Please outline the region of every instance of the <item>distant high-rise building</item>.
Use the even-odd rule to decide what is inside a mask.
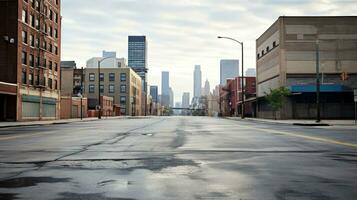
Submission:
[[[194,76],[194,97],[200,97],[201,95],[202,80],[200,79],[202,79],[201,66],[199,65],[195,65]]]
[[[239,60],[228,59],[224,59],[220,61],[220,84],[225,86],[227,78],[228,79],[232,79],[239,76]]]
[[[158,102],[158,86],[150,86],[150,94],[152,97],[152,101],[156,103]]]
[[[189,108],[190,104],[190,93],[189,92],[185,92],[184,94],[183,92],[182,101],[182,107],[185,108]]]
[[[254,68],[248,68],[245,73],[245,76],[250,77],[255,77],[256,75],[256,69]]]
[[[170,107],[174,107],[174,93],[172,88],[170,86],[169,102],[170,100]]]
[[[169,77],[169,73],[168,71],[164,71],[162,72],[161,89],[161,104],[164,106],[169,106],[170,100],[170,92]]]
[[[208,96],[210,93],[210,84],[208,80],[209,79],[207,79],[204,86],[203,90],[203,94],[204,96]]]
[[[103,50],[102,55],[103,58],[116,58],[116,52],[112,51],[107,51]]]
[[[142,79],[143,81],[144,91],[146,94],[147,88],[147,45],[146,36],[128,36],[128,66],[132,68]]]

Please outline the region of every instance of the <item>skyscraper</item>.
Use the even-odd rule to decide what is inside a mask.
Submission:
[[[146,36],[129,36],[128,39],[128,66],[132,68],[142,79],[144,84],[144,90],[146,93],[147,89],[147,45]]]
[[[152,101],[156,103],[158,102],[158,86],[150,86],[150,94],[152,97]]]
[[[220,63],[220,84],[225,86],[227,78],[228,79],[232,79],[239,76],[239,60],[227,59],[229,60],[221,60]]]
[[[170,86],[170,96],[169,94],[170,107],[174,107],[174,93],[172,88]]]
[[[202,80],[200,79],[202,79],[201,66],[199,65],[195,65],[194,76],[194,97],[200,97],[201,95]]]
[[[183,92],[182,101],[182,107],[185,108],[189,108],[190,104],[190,93],[189,92],[185,92],[184,94]]]
[[[205,82],[205,84],[203,90],[204,93],[203,94],[204,96],[208,96],[210,93],[210,84],[208,80],[208,78]]]
[[[169,72],[165,71],[162,72],[161,89],[161,104],[164,106],[169,106],[170,100],[170,93],[169,76]]]

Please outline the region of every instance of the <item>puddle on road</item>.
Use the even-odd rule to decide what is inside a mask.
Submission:
[[[0,188],[19,188],[35,186],[40,183],[60,183],[69,182],[70,180],[70,178],[62,178],[44,177],[22,177],[18,178],[15,178],[2,181],[0,181]]]

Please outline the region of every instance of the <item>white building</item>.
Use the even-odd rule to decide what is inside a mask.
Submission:
[[[185,108],[189,108],[190,106],[190,94],[189,92],[185,92],[184,94],[183,92],[182,99],[182,107]]]
[[[201,95],[205,96],[208,96],[210,93],[210,84],[208,80],[209,79],[206,79],[205,84],[203,90],[203,94]]]
[[[200,65],[196,65],[195,67],[194,74],[194,97],[200,97],[201,95],[202,80],[202,76],[201,67]]]

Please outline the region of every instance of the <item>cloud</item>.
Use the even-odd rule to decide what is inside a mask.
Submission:
[[[188,91],[192,94],[194,65],[199,63],[202,67],[202,80],[209,79],[212,88],[219,82],[219,59],[231,58],[240,59],[240,47],[231,42],[217,39],[217,35],[230,36],[245,42],[245,68],[255,68],[255,41],[280,15],[354,15],[357,11],[357,2],[353,0],[260,0],[253,1],[237,0],[109,0],[102,1],[87,0],[62,0],[62,60],[75,60],[79,66],[84,66],[88,58],[99,56],[102,50],[115,50],[120,57],[127,57],[127,35],[146,35],[149,43],[148,53],[149,57],[149,85],[160,85],[161,70],[170,70],[170,83],[175,93],[175,101],[180,101],[182,93]]]

